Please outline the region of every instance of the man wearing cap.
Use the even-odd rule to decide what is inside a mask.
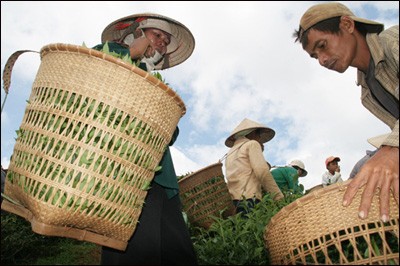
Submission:
[[[197,265],[197,260],[189,232],[183,217],[179,195],[179,188],[169,147],[165,151],[160,163],[161,170],[156,172],[145,200],[136,230],[129,241],[126,250],[122,252],[108,247],[102,247],[101,265]],[[190,56],[194,48],[194,38],[189,30],[182,24],[170,18],[157,14],[148,13],[128,16],[113,22],[105,28],[102,34],[102,44],[95,46],[94,49],[101,50],[107,41],[110,52],[129,56],[142,70],[149,71],[165,69],[180,64]],[[179,133],[179,128],[177,127],[169,144],[171,147]]]
[[[279,187],[281,191],[288,191],[299,194],[303,194],[304,188],[299,182],[298,177],[304,177],[309,173],[305,169],[304,163],[300,160],[295,159],[291,161],[287,166],[274,167],[271,171],[273,177]]]
[[[303,49],[313,58],[317,59],[323,67],[342,73],[349,67],[357,68],[357,83],[361,88],[361,102],[374,115],[390,127],[391,133],[382,141],[378,150],[362,167],[358,173],[352,180],[345,192],[343,199],[343,206],[349,206],[358,189],[365,185],[359,209],[359,218],[366,218],[376,189],[380,190],[380,213],[382,221],[389,221],[389,199],[392,191],[398,206],[399,202],[399,57],[399,25],[394,26],[385,30],[383,24],[355,16],[347,7],[342,4],[334,2],[314,5],[304,13],[300,21],[299,29],[295,31],[294,36],[302,45]]]
[[[263,144],[271,140],[275,134],[274,130],[249,119],[245,118],[233,131],[225,141],[225,145],[230,148],[226,158],[225,168],[226,172],[228,189],[231,195],[233,202],[237,209],[237,213],[246,214],[249,209],[253,208],[255,204],[259,203],[263,197],[262,190],[270,193],[274,200],[279,200],[285,198],[271,175],[269,166],[263,155]]]
[[[342,177],[341,179],[340,167],[338,163],[341,159],[339,157],[331,156],[325,160],[326,169],[328,170],[322,175],[322,183],[323,187],[339,182],[343,182]]]

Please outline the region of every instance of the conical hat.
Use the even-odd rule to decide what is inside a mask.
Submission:
[[[109,41],[117,41],[126,36],[128,32],[132,32],[132,27],[137,28],[154,28],[159,29],[171,34],[171,42],[167,48],[167,52],[163,60],[155,66],[155,70],[166,69],[184,62],[188,58],[189,58],[193,51],[195,46],[195,41],[193,36],[189,29],[178,21],[162,15],[151,13],[143,13],[141,14],[136,14],[121,18],[109,24],[103,31],[101,38],[102,43]]]
[[[236,139],[235,135],[239,133],[245,131],[249,131],[246,135],[252,131],[253,130],[257,129],[261,129],[261,143],[263,143],[267,142],[272,139],[275,135],[275,131],[272,129],[263,125],[246,118],[232,131],[232,132],[228,138],[226,139],[225,144],[228,148],[233,146]]]

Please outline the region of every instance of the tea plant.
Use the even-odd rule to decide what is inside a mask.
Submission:
[[[302,195],[288,193],[284,192],[285,198],[279,201],[274,201],[270,194],[266,194],[260,203],[255,206],[249,213],[243,216],[239,214],[224,219],[221,217],[212,217],[215,221],[208,230],[198,227],[190,227],[192,234],[192,238],[198,259],[199,264],[204,265],[270,265],[268,253],[265,247],[263,238],[265,227],[273,216],[281,209],[301,196]]]

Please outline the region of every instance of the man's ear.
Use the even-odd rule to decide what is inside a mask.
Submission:
[[[340,24],[339,25],[340,29],[345,31],[349,33],[353,33],[354,32],[355,24],[354,20],[347,16],[342,16],[340,20]]]

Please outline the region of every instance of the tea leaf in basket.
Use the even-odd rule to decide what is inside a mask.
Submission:
[[[374,237],[372,235],[371,238],[371,242],[373,249],[375,252],[376,256],[381,256],[381,253],[379,248],[376,242]]]
[[[142,186],[141,189],[142,190],[146,191],[150,189],[151,188],[150,184],[151,182],[147,180],[146,180]]]

